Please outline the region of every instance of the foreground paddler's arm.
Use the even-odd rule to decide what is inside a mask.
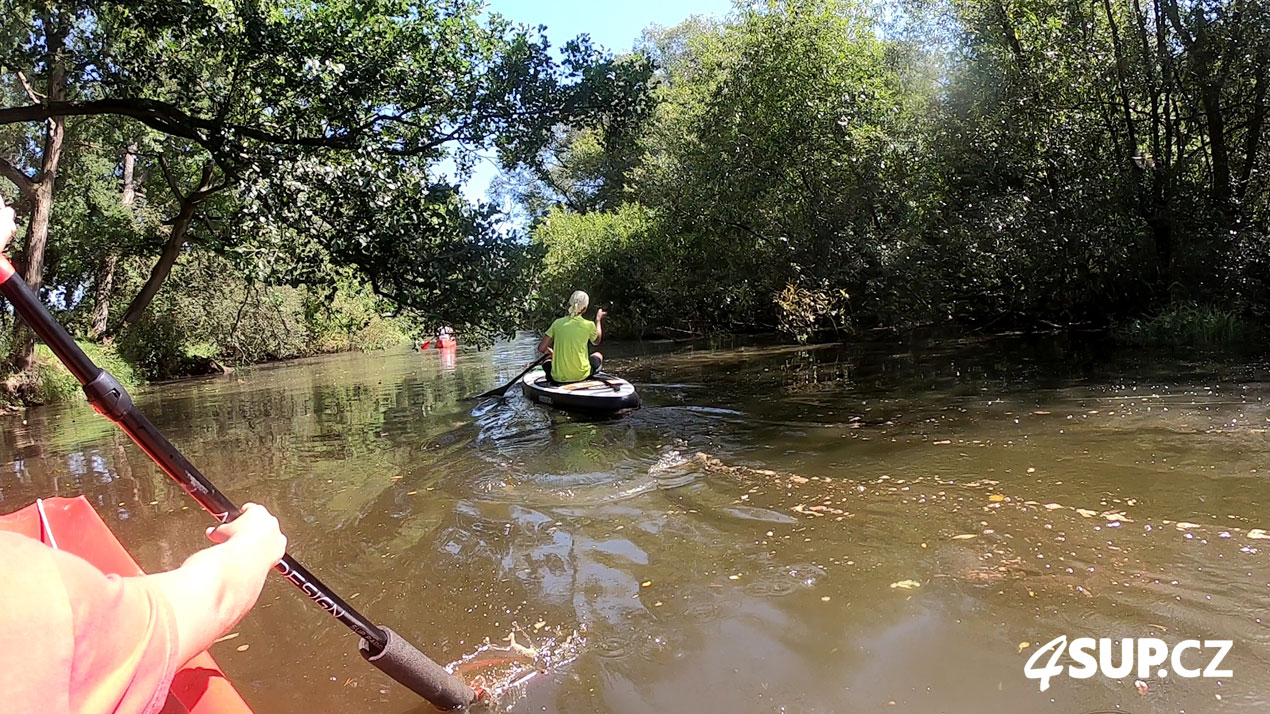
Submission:
[[[209,530],[207,535],[218,544],[192,554],[177,570],[145,576],[146,581],[165,595],[173,605],[176,616],[179,661],[183,663],[203,651],[240,621],[255,604],[269,572],[285,555],[286,539],[279,529],[277,520],[264,507],[254,504],[245,504],[238,519]]]
[[[114,377],[94,363],[56,320],[17,273],[7,258],[0,254],[0,293],[12,303],[16,312],[41,339],[82,385],[89,402],[98,412],[117,424],[159,467],[205,509],[224,524],[241,516],[241,510],[186,458],[133,403],[130,396]],[[283,556],[274,568],[316,604],[362,638],[359,649],[364,657],[378,668],[440,709],[446,710],[466,707],[478,698],[476,692],[392,631],[373,624],[288,554]],[[0,197],[0,248],[6,245],[14,234],[14,215]]]
[[[148,577],[107,576],[87,560],[16,533],[0,532],[0,562],[5,564],[5,583],[2,587],[4,608],[0,608],[0,712],[158,711],[174,676],[186,657],[179,651],[175,607]]]

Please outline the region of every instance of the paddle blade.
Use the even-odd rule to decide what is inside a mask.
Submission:
[[[542,355],[508,383],[484,393],[468,398],[472,400],[477,400],[495,397],[501,398],[512,387],[531,371],[547,360],[548,355]]]
[[[468,397],[469,400],[478,400],[490,398],[502,398],[511,387],[515,384],[515,380],[512,382],[480,394]]]

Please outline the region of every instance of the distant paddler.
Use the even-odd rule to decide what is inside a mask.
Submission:
[[[426,350],[435,344],[437,349],[446,349],[455,347],[457,343],[456,333],[451,325],[443,324],[437,327],[433,337],[421,343],[417,344],[416,349],[420,351]]]

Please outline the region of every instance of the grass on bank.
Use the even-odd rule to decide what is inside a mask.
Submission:
[[[78,398],[83,398],[80,384],[45,344],[37,344],[35,350],[34,369],[29,372],[17,375],[11,375],[4,391],[6,400],[28,404],[46,404]],[[132,366],[124,360],[111,348],[90,342],[77,340],[76,342],[97,365],[111,372],[125,388],[131,389],[146,383]]]
[[[1141,346],[1200,346],[1223,345],[1251,342],[1263,336],[1259,327],[1231,311],[1216,307],[1191,303],[1180,303],[1171,306],[1151,317],[1135,319],[1118,327],[1114,333],[1117,340],[1125,344]]]

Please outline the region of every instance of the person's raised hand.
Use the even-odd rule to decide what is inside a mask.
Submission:
[[[15,214],[13,208],[6,205],[2,196],[0,196],[0,253],[4,250],[12,239],[16,232]]]
[[[603,320],[607,313],[603,308],[597,310],[596,320],[599,321]]]
[[[251,502],[242,506],[240,515],[234,520],[207,530],[207,537],[217,544],[231,541],[242,542],[263,558],[268,559],[272,565],[280,561],[285,554],[287,540],[280,530],[278,520],[263,506]]]

